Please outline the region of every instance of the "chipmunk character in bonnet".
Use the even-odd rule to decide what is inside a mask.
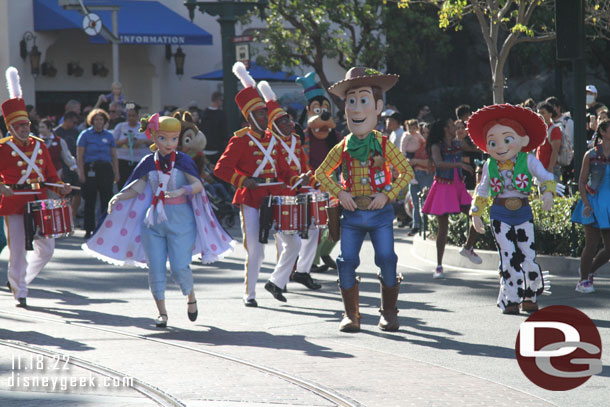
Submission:
[[[533,312],[538,310],[537,297],[544,291],[545,283],[540,267],[535,261],[534,230],[533,217],[528,198],[532,190],[534,177],[538,182],[544,210],[550,210],[553,203],[553,195],[563,193],[563,186],[555,182],[553,176],[533,154],[527,154],[544,142],[546,135],[546,127],[544,121],[535,113],[528,109],[508,104],[499,104],[485,107],[474,113],[467,123],[467,130],[473,142],[491,156],[484,165],[481,180],[476,188],[473,203],[470,212],[476,230],[480,233],[485,233],[481,215],[491,200],[490,217],[491,229],[497,243],[500,259],[501,286],[497,304],[504,314],[518,314],[520,305],[523,312]]]

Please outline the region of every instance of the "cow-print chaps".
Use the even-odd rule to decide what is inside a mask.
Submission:
[[[508,304],[519,304],[524,300],[536,301],[536,296],[542,294],[544,287],[544,283],[540,267],[535,261],[536,255],[533,219],[515,226],[509,225],[498,220],[491,219],[492,230],[498,249],[500,260],[500,289],[497,304],[503,311]]]

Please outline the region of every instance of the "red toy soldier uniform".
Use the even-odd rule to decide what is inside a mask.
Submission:
[[[281,147],[282,153],[290,168],[297,173],[311,174],[311,169],[308,164],[308,159],[302,146],[300,138],[294,132],[294,124],[291,118],[281,107],[277,101],[275,94],[267,81],[260,81],[258,88],[266,102],[268,113],[268,131],[276,137]],[[295,273],[293,275],[293,281],[300,283],[311,289],[318,289],[322,286],[313,280],[310,275],[311,268],[317,249],[320,230],[315,225],[305,229],[308,239],[302,239]],[[293,188],[285,188],[280,195],[296,195],[297,191]],[[305,186],[311,188],[316,182],[312,175],[310,185]],[[303,193],[300,197],[307,197]],[[277,249],[281,250],[281,246]]]
[[[0,216],[4,216],[10,254],[8,265],[8,279],[18,307],[26,307],[27,286],[37,275],[51,258],[54,250],[54,238],[35,240],[33,244],[34,254],[30,259],[29,264],[26,260],[26,246],[24,216],[27,202],[46,198],[46,192],[42,186],[42,182],[61,183],[53,165],[51,157],[43,140],[30,135],[30,124],[22,94],[17,70],[11,66],[6,72],[10,98],[2,104],[1,108],[10,136],[0,140],[0,193],[2,197],[0,203]],[[69,193],[72,188],[67,184],[56,192]],[[28,192],[37,192],[34,194],[24,194]]]
[[[243,241],[247,254],[245,265],[245,281],[246,291],[243,298],[245,306],[256,307],[255,288],[264,255],[264,246],[259,241],[259,210],[263,198],[269,195],[280,195],[284,185],[294,185],[298,179],[298,174],[291,170],[282,156],[277,139],[265,131],[267,127],[267,109],[256,88],[256,84],[242,63],[237,62],[232,70],[241,80],[245,88],[236,95],[235,99],[249,126],[235,132],[223,154],[217,163],[214,172],[217,177],[238,187],[232,203],[241,207]],[[265,287],[276,299],[285,302],[282,291],[288,280],[300,248],[300,238],[295,235],[286,235],[278,234],[278,241],[285,247],[278,261],[274,271]]]

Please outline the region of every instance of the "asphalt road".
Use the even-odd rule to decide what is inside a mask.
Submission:
[[[315,292],[289,282],[286,304],[278,302],[262,288],[275,262],[275,250],[272,244],[266,246],[266,258],[257,291],[258,309],[244,308],[241,302],[244,249],[239,244],[233,254],[215,265],[193,264],[200,317],[195,324],[187,320],[185,300],[172,282],[167,294],[170,328],[161,331],[152,324],[157,312],[148,289],[145,270],[112,267],[89,257],[78,248],[83,240],[77,237],[58,240],[55,258],[32,284],[28,310],[16,309],[7,290],[0,292],[0,339],[22,342],[87,360],[125,373],[165,390],[189,406],[336,405],[327,399],[272,372],[279,372],[346,397],[353,405],[378,406],[515,406],[603,406],[610,400],[610,371],[607,351],[603,353],[604,371],[578,388],[567,392],[550,392],[537,387],[523,375],[516,361],[514,348],[519,326],[526,316],[504,316],[495,305],[498,281],[497,272],[446,269],[447,279],[432,280],[433,264],[412,252],[412,242],[401,230],[395,239],[400,271],[405,276],[399,302],[401,330],[395,334],[378,331],[379,287],[371,242],[364,242],[359,273],[362,278],[361,291],[362,333],[344,334],[337,331],[342,309],[334,271],[314,275],[324,286]],[[11,388],[6,380],[16,370],[10,366],[15,351],[0,345],[0,406],[38,406],[43,398],[46,405],[104,405],[99,397],[109,396],[107,389],[74,388],[49,398],[45,389]],[[610,345],[609,279],[603,276],[596,279],[596,294],[585,296],[574,292],[575,278],[552,276],[553,295],[541,297],[541,306],[560,304],[576,307],[595,320],[605,347]],[[115,405],[149,405],[125,388],[111,394]],[[0,257],[0,264],[6,268],[7,250]],[[238,240],[240,231],[231,230]]]

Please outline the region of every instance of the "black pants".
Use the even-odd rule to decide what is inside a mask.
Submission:
[[[118,185],[118,189],[121,190],[124,186],[132,172],[135,168],[137,166],[137,162],[133,162],[126,160],[118,159],[119,171],[119,175],[120,179]]]
[[[85,164],[85,173],[86,179],[83,188],[83,197],[85,201],[84,224],[84,229],[88,232],[93,232],[96,226],[95,211],[98,191],[100,196],[100,207],[103,212],[107,209],[108,203],[112,196],[113,191],[114,175],[110,162],[97,161]]]

